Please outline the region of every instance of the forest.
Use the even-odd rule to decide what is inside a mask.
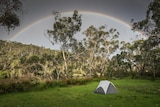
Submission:
[[[154,79],[160,77],[160,49],[158,45],[149,48],[148,43],[153,41],[145,40],[137,40],[132,43],[128,43],[124,42],[119,43],[119,42],[115,36],[117,36],[117,32],[114,36],[115,30],[111,28],[109,32],[103,31],[103,27],[98,29],[92,26],[84,33],[94,33],[86,37],[85,41],[77,43],[74,40],[74,45],[65,47],[66,48],[68,47],[68,51],[64,50],[65,51],[57,50],[45,49],[44,47],[40,47],[32,45],[25,45],[21,43],[8,41],[0,41],[0,79],[13,78],[17,79],[24,78],[35,78],[41,80],[60,80],[72,78],[92,78],[96,77],[101,78],[101,77],[112,78],[122,78],[128,76],[132,78],[137,78],[150,77],[150,79]],[[121,52],[113,56],[112,54],[119,48]],[[106,32],[107,38],[103,37],[104,36],[100,34],[105,34]],[[103,36],[97,38],[97,35]],[[107,34],[112,34],[111,37]],[[111,40],[107,41],[109,37]]]
[[[12,41],[6,41],[0,40],[0,79],[3,80],[7,79],[8,80],[18,80],[22,81],[27,79],[32,80],[43,81],[47,81],[75,79],[80,79],[107,78],[112,78],[112,79],[128,77],[133,78],[147,78],[154,80],[160,77],[160,35],[160,24],[158,11],[159,7],[156,7],[159,2],[155,0],[155,2],[150,3],[149,7],[146,13],[146,19],[139,22],[135,22],[132,19],[132,25],[133,31],[141,30],[148,39],[139,39],[132,41],[134,42],[118,41],[119,33],[116,29],[112,28],[108,29],[103,25],[99,27],[91,26],[82,33],[85,37],[81,40],[78,40],[74,35],[81,30],[81,26],[83,23],[80,15],[76,9],[71,17],[63,17],[57,12],[54,13],[54,21],[52,30],[47,30],[46,36],[53,45],[57,44],[61,45],[59,50],[53,50],[42,47],[35,46],[31,44],[27,45],[20,43]]]

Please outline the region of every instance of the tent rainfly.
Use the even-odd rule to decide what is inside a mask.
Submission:
[[[104,94],[112,94],[117,93],[117,91],[115,85],[111,82],[107,80],[104,80],[100,81],[100,82],[96,89],[95,88],[95,93]]]

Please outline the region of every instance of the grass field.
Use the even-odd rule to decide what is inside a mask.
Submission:
[[[98,82],[92,82],[85,85],[76,86],[62,87],[51,88],[39,91],[23,92],[17,93],[13,93],[2,95],[0,95],[0,107],[160,107],[160,80],[153,81],[145,80],[139,80],[124,79],[120,80],[112,80],[112,81],[115,85],[117,87],[118,93],[116,94],[105,95],[99,94],[95,94],[94,91],[98,84]]]

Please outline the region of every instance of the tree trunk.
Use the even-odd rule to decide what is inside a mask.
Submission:
[[[62,53],[64,62],[65,74],[65,78],[68,79],[68,67],[66,58],[64,50],[62,50]]]
[[[142,64],[140,71],[140,75],[141,77],[144,76],[145,68],[145,64]]]
[[[57,78],[55,79],[59,80],[60,78],[60,71],[56,70]]]
[[[155,80],[156,76],[155,70],[156,72],[155,68],[155,64],[153,67],[153,80]]]

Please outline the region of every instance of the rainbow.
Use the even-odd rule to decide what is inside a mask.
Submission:
[[[126,22],[124,22],[124,21],[114,17],[107,14],[98,13],[94,12],[86,11],[79,11],[79,14],[83,14],[81,15],[86,14],[92,14],[93,15],[107,17],[105,18],[111,19],[129,28],[131,28],[130,24]],[[49,15],[49,16],[42,18],[35,22],[30,24],[27,26],[23,28],[18,32],[14,35],[12,36],[11,37],[9,40],[13,41],[18,37],[25,31],[29,29],[30,27],[39,23],[48,19],[49,18],[53,17],[53,15]],[[61,14],[65,16],[65,15],[69,14],[73,14],[73,12],[69,12],[71,11],[67,12],[62,12]],[[144,39],[146,37],[139,31],[138,30],[138,34],[142,35]]]

